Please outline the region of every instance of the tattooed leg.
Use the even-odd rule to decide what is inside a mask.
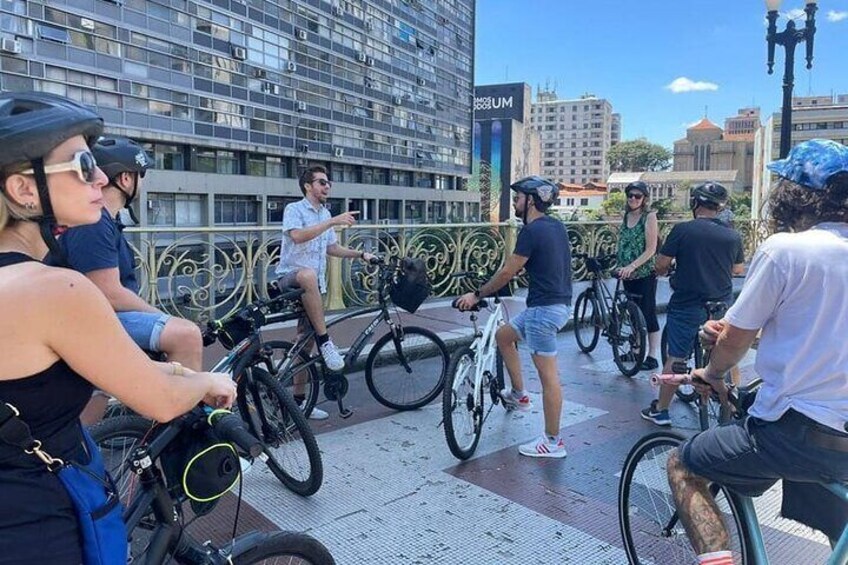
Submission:
[[[685,467],[680,459],[679,450],[675,450],[669,458],[667,466],[669,482],[675,501],[678,514],[696,554],[700,554],[730,550],[729,537],[720,511],[708,488],[708,481],[693,474]]]

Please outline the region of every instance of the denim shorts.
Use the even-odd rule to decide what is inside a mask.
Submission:
[[[528,308],[512,320],[510,324],[524,342],[525,340],[532,355],[552,357],[557,355],[557,334],[570,318],[571,308],[563,303],[554,305],[540,306]]]
[[[148,351],[157,352],[161,351],[160,345],[162,331],[171,316],[163,313],[156,313],[132,311],[133,312],[117,312],[118,319],[132,339],[140,348]]]
[[[667,350],[669,357],[688,359],[693,351],[693,347],[701,325],[707,320],[707,313],[702,305],[686,306],[674,306],[670,304],[668,308],[665,327],[668,346]]]

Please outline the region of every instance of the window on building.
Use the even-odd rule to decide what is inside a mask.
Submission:
[[[428,204],[428,215],[430,223],[445,223],[447,218],[446,213],[446,202],[440,202],[430,201]]]
[[[580,201],[580,205],[583,206],[587,206],[589,203],[589,199],[587,198],[581,198]]]
[[[217,195],[215,198],[215,225],[256,225],[258,222],[258,202],[256,196]]]
[[[148,198],[148,223],[153,226],[170,227],[186,227],[203,226],[206,222],[204,221],[205,195],[149,193]]]
[[[425,223],[425,201],[413,201],[409,200],[405,202],[405,210],[404,223],[411,224]]]
[[[363,167],[362,172],[362,183],[367,184],[383,185],[387,184],[386,179],[386,170],[381,168]]]
[[[401,200],[396,200],[380,199],[378,207],[378,221],[381,223],[399,223],[401,216]]]

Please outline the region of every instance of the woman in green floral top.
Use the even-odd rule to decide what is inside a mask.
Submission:
[[[654,259],[657,251],[658,235],[658,223],[656,213],[649,209],[649,190],[645,182],[637,181],[628,185],[625,190],[627,198],[624,216],[618,239],[617,263],[620,267],[618,272],[627,291],[640,296],[636,300],[646,320],[649,348],[648,354],[642,365],[641,370],[652,370],[660,367],[657,360],[660,343],[660,334],[656,311],[656,297],[657,279],[654,270]]]

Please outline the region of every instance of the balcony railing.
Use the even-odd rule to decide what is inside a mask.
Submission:
[[[259,298],[267,297],[268,286],[274,279],[274,269],[278,263],[281,232],[279,227],[218,228],[133,228],[125,231],[131,241],[137,259],[142,297],[170,313],[198,321],[222,317]],[[339,231],[340,244],[364,251],[394,257],[417,256],[425,260],[436,297],[452,296],[468,290],[460,280],[451,278],[450,274],[457,271],[475,271],[493,274],[515,247],[519,227],[511,223],[495,224],[434,224],[357,226]],[[371,303],[375,300],[376,273],[361,262],[329,258],[327,306],[331,311]],[[566,222],[573,252],[592,254],[615,253],[620,222]],[[747,259],[769,233],[764,221],[736,223],[744,241]],[[578,281],[586,277],[585,262],[574,260],[573,277]],[[667,234],[673,223],[660,222],[661,233]]]

